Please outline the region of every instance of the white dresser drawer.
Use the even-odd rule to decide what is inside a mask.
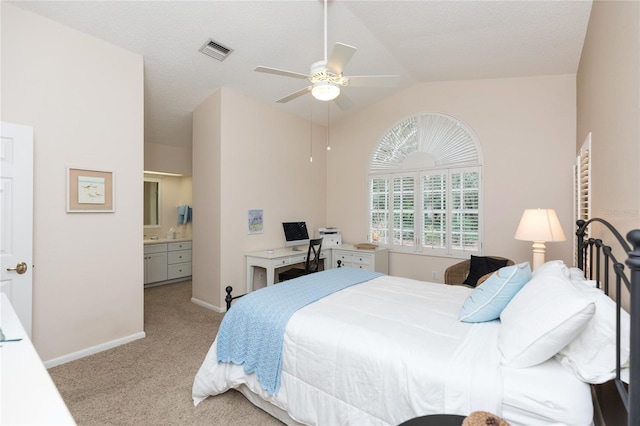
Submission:
[[[181,242],[176,242],[168,243],[168,251],[189,250],[191,250],[192,246],[192,242],[190,241],[183,241]]]
[[[144,252],[145,254],[166,252],[167,250],[167,244],[145,244],[144,247]]]
[[[192,258],[192,250],[184,250],[180,251],[168,251],[168,263],[169,265],[177,263],[191,262]]]
[[[355,264],[363,264],[368,265],[373,263],[373,255],[359,254],[353,254],[351,258],[351,262]]]
[[[334,251],[334,261],[341,260],[343,264],[346,261],[351,261],[352,255],[351,253],[339,251]]]
[[[306,256],[306,254],[301,254],[297,256],[288,257],[283,259],[279,259],[277,264],[278,266],[277,267],[300,263],[305,262]]]
[[[374,271],[374,268],[372,264],[364,264],[352,263],[349,267],[362,269],[365,270]]]
[[[190,276],[192,273],[192,265],[190,261],[185,263],[181,263],[170,265],[168,267],[168,274],[167,278],[168,280],[184,277]]]

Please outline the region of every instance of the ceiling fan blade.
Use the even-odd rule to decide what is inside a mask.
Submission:
[[[342,74],[344,68],[351,58],[357,49],[352,46],[337,42],[334,47],[332,51],[330,56],[328,57],[326,67],[331,71],[339,75]]]
[[[348,76],[348,87],[393,87],[398,85],[400,81],[400,75],[369,75],[367,76]]]
[[[303,74],[299,73],[270,67],[257,66],[254,71],[273,74],[278,75],[302,79],[306,79],[310,76]]]
[[[278,103],[286,103],[303,95],[311,91],[312,87],[313,86],[308,86],[295,92],[287,96],[276,101]]]
[[[344,91],[341,91],[340,95],[336,98],[335,97],[334,101],[338,106],[341,110],[346,110],[351,109],[354,105],[353,101],[348,97],[344,94]]]

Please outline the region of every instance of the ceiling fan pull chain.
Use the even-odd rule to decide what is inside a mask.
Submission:
[[[327,120],[326,139],[326,150],[329,151],[331,150],[330,141],[330,104],[331,103],[327,102]]]

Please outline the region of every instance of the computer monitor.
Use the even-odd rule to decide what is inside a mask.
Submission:
[[[308,245],[310,240],[307,229],[306,224],[303,220],[299,222],[283,222],[283,228],[286,242],[284,243],[288,247],[292,247],[295,252],[299,250],[298,246],[303,245]]]

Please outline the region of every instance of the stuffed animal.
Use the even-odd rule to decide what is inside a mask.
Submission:
[[[492,414],[488,412],[480,411],[475,411],[468,415],[463,421],[462,426],[510,426],[508,422],[501,418],[496,415]]]

